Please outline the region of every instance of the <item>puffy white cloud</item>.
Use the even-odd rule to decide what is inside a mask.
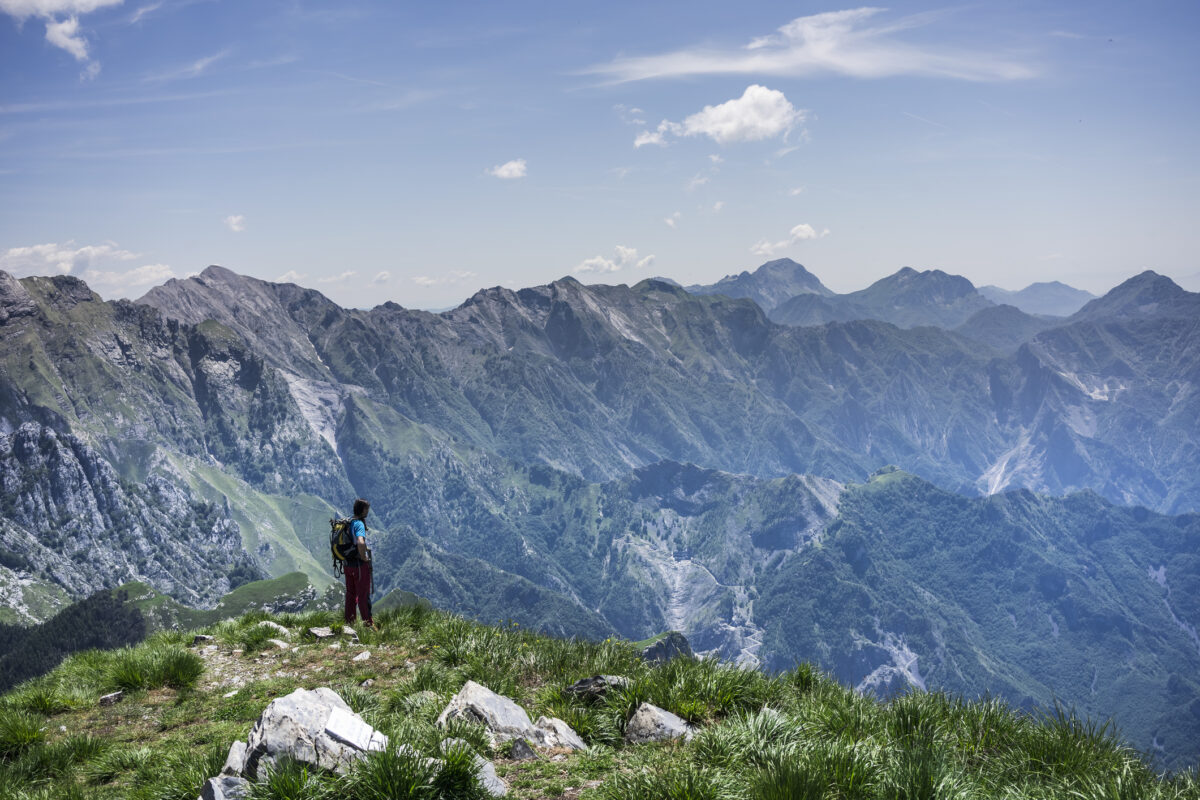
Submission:
[[[52,17],[60,15],[74,15],[85,14],[109,6],[120,5],[124,0],[0,0],[0,10],[20,20],[35,16],[46,17]]]
[[[80,275],[95,265],[112,262],[126,262],[138,258],[137,254],[121,248],[114,242],[77,247],[72,240],[62,244],[50,243],[12,248],[0,255],[0,268],[18,277],[58,273]]]
[[[72,16],[60,21],[47,21],[46,26],[46,39],[49,43],[66,51],[80,61],[87,61],[87,43],[79,34],[79,25],[77,17]]]
[[[803,193],[806,187],[801,186],[797,186],[799,187],[794,187],[788,190],[788,196],[797,196]]]
[[[515,179],[525,177],[527,173],[527,163],[525,159],[515,159],[493,167],[487,171],[488,174],[501,179]]]
[[[692,48],[656,55],[620,58],[584,71],[620,82],[701,75],[760,75],[800,77],[829,73],[865,78],[880,78],[901,75],[916,75],[978,81],[1014,80],[1033,77],[1037,71],[1030,65],[989,51],[973,42],[957,48],[940,43],[911,43],[901,40],[902,32],[930,25],[942,16],[936,12],[910,15],[888,23],[872,24],[872,19],[885,9],[865,7],[798,17],[769,35],[758,37],[740,48]]]
[[[755,255],[770,257],[783,250],[802,241],[823,238],[831,233],[827,227],[818,232],[811,224],[801,223],[792,228],[787,239],[773,243],[764,239],[751,246],[750,252]]]
[[[134,294],[141,294],[151,286],[157,285],[177,276],[169,265],[161,264],[148,264],[129,270],[123,271],[90,269],[84,271],[81,277],[92,288],[104,297],[130,297]]]
[[[245,228],[246,219],[245,215],[238,214],[236,215],[230,215],[224,218],[223,222],[231,231],[236,233],[245,231],[246,227]]]
[[[670,216],[663,219],[664,222],[668,227],[675,228],[678,222],[682,217],[681,212],[677,211]]]
[[[784,135],[803,123],[807,112],[794,107],[782,92],[754,84],[746,88],[742,96],[714,106],[706,106],[680,123],[663,120],[654,131],[642,131],[635,139],[634,146],[639,147],[648,144],[667,145],[667,135],[684,136],[707,136],[722,145],[740,142],[759,141]]]
[[[719,213],[723,208],[726,202],[722,201],[716,201],[713,205],[712,209],[713,213]]]
[[[324,277],[318,279],[318,283],[326,284],[342,282],[357,275],[357,271],[353,270],[347,270],[337,275]]]
[[[471,280],[478,277],[477,273],[470,271],[462,271],[454,270],[438,277],[424,276],[416,276],[411,278],[412,282],[422,287],[430,287],[442,285],[456,284]]]
[[[577,274],[584,274],[588,273],[601,274],[617,272],[627,268],[643,268],[653,263],[655,256],[651,255],[639,258],[637,249],[621,245],[615,245],[615,258],[609,258],[599,255],[584,260],[572,270]]]
[[[710,161],[714,164],[719,164],[724,161],[723,157],[717,154],[710,154],[708,157]]]
[[[290,270],[278,276],[275,280],[280,283],[290,283],[299,284],[307,278],[307,273],[300,273],[295,270]]]
[[[379,284],[387,283],[391,279],[391,274],[388,270],[378,271],[373,279],[372,283]]]

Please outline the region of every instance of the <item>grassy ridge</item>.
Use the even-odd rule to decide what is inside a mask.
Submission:
[[[360,632],[368,660],[351,661],[362,648],[305,640],[307,626],[337,623],[328,611],[272,617],[291,630],[292,649],[280,652],[266,640],[275,634],[256,624],[269,616],[258,612],[207,627],[217,646],[207,653],[186,648],[192,633],[160,632],[135,648],[75,654],[54,671],[0,697],[0,796],[23,800],[63,798],[195,798],[204,779],[217,773],[230,742],[244,736],[267,703],[297,687],[333,686],[364,719],[390,736],[392,744],[345,779],[286,766],[259,790],[258,797],[322,800],[337,797],[478,797],[465,757],[451,756],[444,772],[430,784],[419,757],[438,755],[441,738],[454,734],[493,759],[515,798],[577,797],[589,800],[672,798],[763,800],[770,798],[1200,798],[1195,773],[1160,776],[1109,731],[1061,708],[1038,714],[1021,713],[994,699],[967,702],[944,694],[913,692],[884,703],[854,693],[805,664],[775,676],[710,660],[645,665],[625,641],[578,642],[546,637],[512,625],[488,627],[417,604],[379,613],[381,630]],[[532,713],[564,718],[590,746],[561,760],[514,761],[488,747],[482,728],[459,722],[448,733],[433,725],[438,712],[468,678],[514,698]],[[644,700],[666,708],[698,726],[692,742],[630,747],[621,743],[625,721]],[[631,677],[631,686],[591,705],[575,699],[562,690],[573,681],[599,672]],[[119,688],[129,693],[121,704],[98,707],[99,694]]]

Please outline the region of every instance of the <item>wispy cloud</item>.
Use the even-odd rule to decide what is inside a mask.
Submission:
[[[129,24],[136,24],[149,15],[161,8],[163,4],[162,2],[154,2],[138,7],[130,17]]]
[[[226,216],[222,222],[228,227],[230,231],[237,233],[244,232],[246,228],[246,219],[245,215],[239,214]]]
[[[307,279],[307,273],[300,273],[295,270],[290,270],[278,276],[275,280],[280,283],[290,283],[299,284]]]
[[[681,123],[663,120],[654,131],[642,131],[634,140],[635,149],[650,144],[667,145],[667,136],[707,136],[722,145],[740,142],[758,141],[784,135],[803,123],[807,112],[795,108],[782,92],[755,84],[747,87],[741,96],[713,106],[706,106],[700,111],[689,116]]]
[[[142,79],[144,83],[160,83],[175,80],[195,78],[202,75],[215,63],[227,57],[231,50],[227,48],[218,52],[195,60],[187,64],[168,70],[148,75]]]
[[[673,214],[663,219],[663,221],[669,228],[675,229],[678,222],[682,217],[682,213],[676,210]]]
[[[525,159],[515,159],[493,167],[486,172],[488,174],[501,179],[514,179],[526,177],[527,171],[527,164]]]
[[[183,102],[233,94],[235,90],[216,90],[212,91],[148,96],[144,95],[117,97],[80,101],[53,101],[13,104],[0,106],[0,114],[44,113],[58,111],[71,111],[85,109],[105,108],[173,102]]]
[[[110,298],[128,298],[142,293],[151,286],[160,284],[172,278],[178,277],[171,267],[165,264],[148,264],[133,269],[121,271],[115,270],[87,270],[80,276],[89,286],[103,296]]]
[[[829,235],[830,231],[827,227],[818,232],[811,224],[802,223],[793,227],[789,232],[788,238],[774,243],[764,239],[759,241],[750,248],[751,254],[769,257],[802,241],[818,239]]]
[[[615,250],[615,258],[609,258],[599,255],[586,259],[574,268],[573,272],[577,274],[603,274],[616,272],[629,268],[643,268],[649,266],[655,259],[654,255],[639,257],[637,249],[620,245],[616,245]]]
[[[900,112],[905,116],[928,125],[943,129],[950,130],[949,126],[906,111]]]
[[[339,274],[318,279],[318,283],[324,284],[339,283],[343,282],[357,275],[357,270],[348,270]]]
[[[391,275],[390,271],[384,270],[378,272],[373,279],[373,284],[383,284],[390,281]]]
[[[622,58],[584,70],[584,74],[598,75],[617,83],[658,78],[672,78],[701,75],[761,75],[799,77],[831,73],[863,78],[880,78],[901,75],[918,75],[978,81],[1014,80],[1033,77],[1037,71],[1028,64],[969,43],[957,48],[934,44],[915,44],[904,41],[900,35],[905,31],[930,25],[941,16],[935,13],[911,15],[880,24],[873,20],[885,10],[873,6],[798,17],[769,35],[758,37],[740,48],[692,48],[656,55]]]
[[[459,271],[450,271],[445,274],[438,277],[424,276],[415,276],[411,278],[412,282],[422,287],[429,287],[461,283],[478,277],[477,273],[470,271]]]

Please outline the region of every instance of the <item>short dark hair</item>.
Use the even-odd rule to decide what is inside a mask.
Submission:
[[[362,519],[361,518],[365,517],[370,507],[369,501],[359,498],[354,501],[353,508],[353,517]]]

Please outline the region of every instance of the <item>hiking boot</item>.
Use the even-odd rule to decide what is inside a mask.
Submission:
[[[367,620],[362,624],[367,628],[373,630],[378,630],[378,628],[372,620]]]

